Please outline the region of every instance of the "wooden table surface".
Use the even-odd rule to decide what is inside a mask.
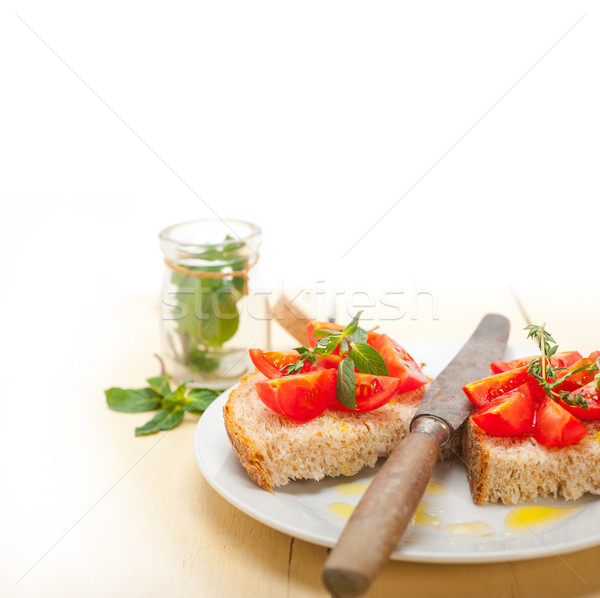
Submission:
[[[210,487],[196,466],[191,443],[198,417],[187,416],[180,428],[153,436],[134,438],[133,429],[147,420],[149,414],[119,414],[106,408],[103,391],[111,386],[138,387],[158,369],[152,353],[159,352],[158,295],[112,297],[91,335],[77,332],[77,321],[62,331],[78,341],[69,354],[54,355],[51,339],[41,347],[49,365],[41,368],[39,384],[25,388],[15,381],[6,384],[13,400],[6,401],[2,425],[2,556],[0,560],[1,596],[131,596],[320,598],[328,595],[320,582],[320,572],[328,550],[264,526],[232,506]],[[458,565],[429,564],[389,561],[367,595],[372,598],[396,596],[458,597],[509,596],[600,596],[600,547],[555,557],[507,563]],[[503,312],[512,320],[511,344],[525,345],[522,329],[528,322],[545,322],[563,347],[587,351],[597,347],[598,336],[591,304],[571,315],[563,306],[573,298],[553,296],[552,301],[527,287],[488,290],[464,289],[440,293],[436,313],[426,312],[385,324],[393,336],[406,339],[465,339],[485,311]],[[34,413],[23,408],[31,392],[45,396]],[[282,347],[293,342],[282,332],[274,331],[273,343]],[[55,332],[60,332],[64,323],[57,323]]]

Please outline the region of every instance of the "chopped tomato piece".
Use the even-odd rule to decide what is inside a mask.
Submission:
[[[528,356],[530,357],[519,358],[512,360],[508,362],[502,361],[495,361],[490,364],[490,369],[493,374],[496,374],[508,371],[514,369],[522,368],[523,366],[527,366],[532,360],[540,356]]]
[[[582,394],[588,405],[588,409],[569,404],[559,400],[559,404],[570,413],[580,419],[588,421],[600,419],[600,389],[598,386],[598,380],[593,380],[582,387],[577,389],[570,393],[570,397],[577,393]]]
[[[374,347],[377,340],[383,335],[380,333],[378,333],[374,331],[369,331],[368,334],[367,344],[373,347]]]
[[[534,421],[535,403],[527,384],[522,385],[492,400],[476,414],[472,417],[473,421],[487,433],[496,436],[512,436],[522,434],[531,430]]]
[[[527,366],[524,365],[519,368],[501,372],[477,381],[468,384],[463,387],[463,390],[471,402],[477,407],[485,407],[492,400],[507,392],[512,390],[526,383],[530,375],[527,371]]]
[[[342,404],[335,398],[333,402],[333,406],[346,411],[370,411],[378,408],[389,402],[395,394],[399,384],[399,380],[393,377],[369,375],[370,374],[355,373],[355,394],[357,407],[356,410],[347,407]]]
[[[385,334],[381,334],[377,339],[373,346],[381,355],[388,368],[389,376],[397,378],[400,380],[396,392],[407,392],[420,387],[427,383],[427,379],[420,367],[405,349],[390,337]]]
[[[586,428],[570,413],[557,403],[548,397],[545,397],[537,408],[533,433],[535,440],[544,445],[551,446],[566,446],[576,444],[584,438],[587,434]]]
[[[500,361],[491,362],[490,367],[492,373],[498,373],[526,366],[534,359],[539,358],[541,355],[536,355],[527,357],[514,359],[508,362]],[[563,368],[568,367],[576,361],[582,358],[581,354],[576,351],[569,351],[556,353],[550,358],[551,364],[556,368]]]
[[[249,352],[251,360],[256,368],[269,379],[274,379],[282,376],[286,373],[282,370],[285,366],[295,362],[300,356],[297,351],[281,352],[269,351],[265,352],[259,349],[250,349]],[[308,370],[308,365],[305,364],[303,371]]]
[[[335,389],[337,374],[336,369],[326,369],[320,371],[281,377],[264,381],[256,381],[256,388],[259,396],[263,403],[279,414],[287,417],[297,423],[304,423],[317,417],[323,413],[335,398]]]
[[[585,370],[571,375],[556,387],[557,391],[565,390],[571,392],[586,385],[593,380],[594,376],[598,372],[594,371]],[[557,377],[559,378],[563,377],[570,372],[577,370],[578,368],[593,364],[600,356],[600,351],[593,351],[588,357],[580,359],[571,365],[565,370],[557,372]]]
[[[343,357],[339,355],[329,354],[331,355],[317,355],[317,361],[315,369],[320,370],[325,369],[329,369],[333,368],[337,370],[339,364]]]

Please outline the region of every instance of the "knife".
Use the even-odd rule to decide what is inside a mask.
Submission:
[[[322,577],[325,585],[335,598],[351,598],[363,595],[389,557],[410,521],[426,489],[441,447],[445,445],[471,412],[471,405],[461,389],[465,384],[489,375],[489,363],[503,358],[510,326],[507,317],[489,313],[482,320],[465,345],[433,382],[424,397],[411,423],[410,433],[390,455],[373,480],[357,506],[325,563]]]

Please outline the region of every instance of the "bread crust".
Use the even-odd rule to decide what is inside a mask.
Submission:
[[[585,422],[589,435],[576,445],[561,447],[550,447],[539,444],[530,434],[513,437],[496,437],[487,434],[469,418],[464,428],[462,452],[472,497],[475,504],[484,504],[490,502],[501,502],[505,504],[516,504],[545,496],[562,497],[567,500],[575,500],[587,493],[600,494],[600,422]]]
[[[427,386],[405,393],[398,394],[386,405],[372,412],[358,413],[330,409],[310,422],[299,424],[277,414],[263,404],[256,391],[256,381],[265,379],[262,374],[256,372],[243,378],[240,383],[231,393],[223,411],[226,431],[235,453],[250,477],[260,486],[270,491],[295,479],[321,479],[326,476],[353,475],[365,467],[374,466],[378,458],[389,455],[409,431],[410,422],[426,390]],[[452,447],[444,451],[445,457],[460,449],[460,442],[456,442]]]
[[[223,409],[224,420],[227,434],[234,451],[243,466],[252,479],[260,486],[272,492],[271,485],[271,480],[266,466],[264,457],[261,453],[256,444],[244,431],[243,426],[236,420],[233,407],[234,401],[239,400],[240,389],[247,383],[248,376],[242,379],[240,385],[232,391],[228,400]]]
[[[356,413],[330,409],[310,423],[298,424],[277,414],[263,404],[256,391],[255,381],[266,379],[256,372],[245,377],[231,393],[223,411],[226,431],[235,453],[248,474],[257,484],[270,492],[294,479],[321,479],[326,476],[353,475],[365,467],[374,466],[379,457],[388,456],[409,431],[409,424],[428,386],[406,393],[399,394],[388,404],[372,412]],[[515,504],[545,496],[561,497],[573,501],[586,493],[600,494],[600,422],[584,423],[590,434],[576,445],[567,447],[549,447],[541,445],[530,435],[514,437],[495,437],[487,434],[469,418],[453,437],[452,445],[441,450],[441,459],[460,454],[465,467],[474,504],[493,502]]]

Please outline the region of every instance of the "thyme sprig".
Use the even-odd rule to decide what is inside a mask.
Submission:
[[[527,337],[536,339],[541,352],[541,356],[532,360],[528,366],[528,371],[544,389],[547,395],[554,400],[559,399],[564,402],[587,410],[590,406],[582,393],[571,393],[565,390],[556,390],[566,379],[575,374],[584,371],[597,372],[594,378],[598,381],[598,385],[600,389],[600,358],[590,364],[586,364],[557,378],[557,370],[563,370],[568,368],[554,368],[550,358],[558,351],[558,345],[552,336],[545,328],[545,323],[540,326],[531,324],[524,329],[529,331]]]

